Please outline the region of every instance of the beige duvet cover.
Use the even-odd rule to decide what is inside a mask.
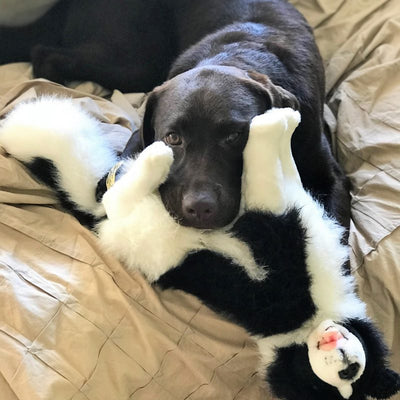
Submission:
[[[155,290],[138,274],[129,276],[115,259],[103,253],[94,236],[69,215],[61,211],[52,192],[29,176],[23,166],[0,150],[0,400],[81,400],[131,400],[208,399],[269,399],[268,391],[256,374],[257,355],[255,346],[243,330],[213,313],[193,297],[180,292]],[[312,25],[326,65],[328,102],[327,119],[333,135],[335,151],[352,182],[351,262],[363,299],[367,302],[370,314],[379,324],[393,353],[393,367],[400,372],[400,182],[400,3],[396,0],[292,0]],[[102,120],[107,134],[116,149],[121,149],[133,129],[139,125],[143,109],[144,94],[110,93],[90,82],[71,84],[69,88],[42,80],[32,80],[29,64],[12,64],[0,67],[0,118],[21,100],[49,93],[72,97],[86,109]]]

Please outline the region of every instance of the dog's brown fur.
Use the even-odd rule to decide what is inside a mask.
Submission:
[[[128,91],[149,91],[156,85],[168,80],[150,96],[144,120],[142,135],[145,146],[155,139],[167,141],[174,148],[175,160],[170,178],[162,188],[162,196],[169,210],[184,224],[202,228],[215,228],[229,223],[237,214],[240,196],[241,156],[251,118],[274,106],[298,106],[302,115],[302,121],[293,138],[293,153],[304,184],[345,226],[349,221],[349,199],[343,174],[334,159],[323,131],[324,71],[311,29],[303,17],[284,0],[116,0],[61,0],[37,22],[22,28],[0,28],[0,63],[32,60],[35,74],[61,83],[73,79],[94,80],[107,87]],[[124,154],[139,150],[134,138]]]

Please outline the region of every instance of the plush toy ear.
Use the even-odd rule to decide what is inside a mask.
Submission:
[[[395,394],[400,390],[400,375],[394,371],[388,368],[384,368],[381,372],[377,371],[375,376],[371,379],[369,387],[366,391],[366,395],[367,394],[374,398],[379,399],[385,399],[389,398]]]
[[[283,108],[287,107],[291,108],[295,110],[299,110],[300,106],[298,101],[296,97],[291,93],[285,89],[278,85],[273,84],[268,76],[254,71],[247,72],[247,76],[254,82],[255,82],[259,89],[263,90],[267,96],[268,100],[266,110],[273,107],[278,108]]]

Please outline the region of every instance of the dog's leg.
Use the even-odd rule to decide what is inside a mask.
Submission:
[[[117,89],[127,92],[147,92],[163,80],[158,70],[161,63],[154,62],[154,60],[145,60],[138,55],[139,62],[126,61],[126,63],[118,63],[114,65],[110,57],[108,49],[102,48],[99,44],[93,43],[89,43],[73,48],[68,48],[38,45],[34,46],[31,52],[31,57],[33,68],[33,72],[36,77],[45,78],[52,81],[64,84],[68,81],[75,80],[88,80],[96,82],[105,87],[111,89]]]
[[[138,203],[157,190],[160,185],[164,182],[168,175],[170,167],[173,161],[173,154],[171,149],[161,142],[156,142],[149,146],[134,160],[127,161],[123,171],[123,175],[104,195],[102,201],[109,219],[122,217],[128,215],[130,212]]]

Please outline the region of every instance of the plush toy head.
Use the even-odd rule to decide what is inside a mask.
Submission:
[[[309,359],[312,370],[321,380],[333,386],[337,387],[343,398],[348,399],[351,395],[353,390],[351,384],[358,380],[363,373],[365,368],[366,360],[365,352],[362,344],[359,339],[342,325],[337,324],[330,320],[324,320],[311,334],[307,342]]]
[[[370,321],[366,319],[352,319],[339,324],[328,320],[319,325],[311,334],[307,344],[297,344],[277,349],[275,360],[267,369],[267,379],[276,397],[287,400],[341,400],[345,399],[356,400],[365,400],[369,397],[380,399],[388,399],[400,390],[400,376],[388,367],[387,358],[389,353],[382,340],[381,335]],[[319,341],[320,353],[316,350]],[[347,337],[349,343],[344,343]]]

